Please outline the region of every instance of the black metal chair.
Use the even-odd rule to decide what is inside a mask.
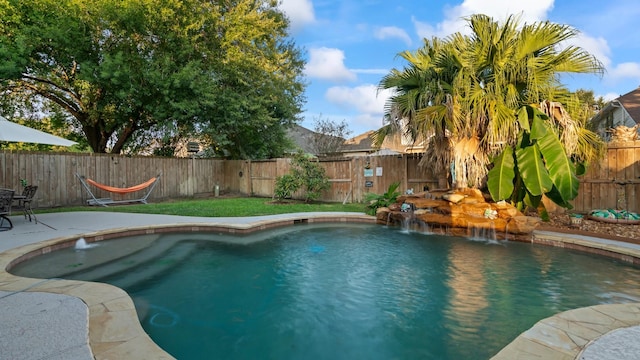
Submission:
[[[26,220],[28,215],[28,218],[31,223],[32,217],[37,225],[37,219],[32,209],[32,202],[39,186],[31,185],[25,186],[23,191],[22,196],[14,198],[14,202],[18,202],[10,209],[13,211],[23,211]]]
[[[0,231],[6,231],[12,229],[13,225],[11,221],[8,217],[11,213],[13,198],[15,191],[11,189],[0,189]]]

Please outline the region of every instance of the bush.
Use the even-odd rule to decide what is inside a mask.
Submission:
[[[297,191],[301,186],[301,184],[298,178],[291,174],[286,174],[282,176],[277,177],[275,186],[274,195],[275,199],[279,201],[286,199],[290,199],[293,193]]]
[[[292,167],[289,173],[277,178],[274,193],[274,197],[279,200],[287,198],[291,198],[292,194],[300,189],[304,189],[305,193],[305,201],[308,202],[319,199],[323,192],[330,188],[329,179],[324,170],[318,163],[311,160],[304,153],[298,152],[292,160]]]

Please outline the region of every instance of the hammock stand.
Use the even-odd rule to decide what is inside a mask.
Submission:
[[[76,173],[76,175],[87,192],[91,199],[87,199],[87,205],[98,205],[106,207],[111,204],[134,203],[140,202],[146,204],[149,196],[155,187],[160,178],[162,173],[140,184],[125,188],[114,187],[102,184],[90,179]],[[147,189],[141,198],[134,199],[116,200],[109,198],[97,198],[93,193],[88,185],[91,185],[97,188],[105,191],[122,195]]]

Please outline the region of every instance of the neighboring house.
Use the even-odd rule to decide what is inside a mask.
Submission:
[[[342,144],[336,152],[328,155],[335,155],[348,157],[363,156],[392,155],[411,153],[424,153],[424,146],[422,142],[415,144],[400,134],[388,135],[380,148],[374,147],[373,135],[375,131],[369,131],[346,140],[339,139]],[[323,144],[335,142],[334,137],[320,134],[298,125],[295,125],[288,130],[288,137],[293,141],[297,148],[301,149],[306,153],[318,156],[326,155],[328,154],[322,154],[321,148]],[[320,139],[323,135],[327,139]]]
[[[611,101],[604,106],[591,120],[595,127],[595,131],[604,139],[607,141],[611,140],[611,135],[610,130],[619,126],[633,127],[640,123],[640,87]]]
[[[374,131],[368,131],[345,141],[342,148],[342,152],[343,156],[352,157],[361,156],[365,156],[371,154],[379,149],[374,148],[372,134],[373,136]]]
[[[308,129],[296,124],[287,130],[287,135],[294,143],[297,149],[301,149],[303,152],[317,156],[339,155],[345,138],[322,134]]]
[[[313,145],[313,139],[316,132],[295,124],[287,130],[287,135],[299,149],[306,153],[316,155],[314,146]]]
[[[380,148],[374,147],[373,138],[374,131],[368,131],[345,141],[342,152],[344,156],[350,157],[371,155],[369,156],[420,153],[424,153],[424,146],[423,142],[418,142],[414,143],[401,134],[396,134],[387,136]]]

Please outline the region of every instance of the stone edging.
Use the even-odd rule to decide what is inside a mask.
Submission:
[[[579,359],[585,348],[603,336],[617,330],[640,325],[640,303],[630,303],[628,304],[614,304],[598,305],[570,310],[557,314],[539,321],[532,327],[520,335],[491,359],[493,360],[507,360],[523,358],[556,359]],[[582,251],[610,257],[633,264],[640,264],[640,246],[621,242],[578,235],[545,231],[534,231],[532,238],[532,243],[554,246]]]

